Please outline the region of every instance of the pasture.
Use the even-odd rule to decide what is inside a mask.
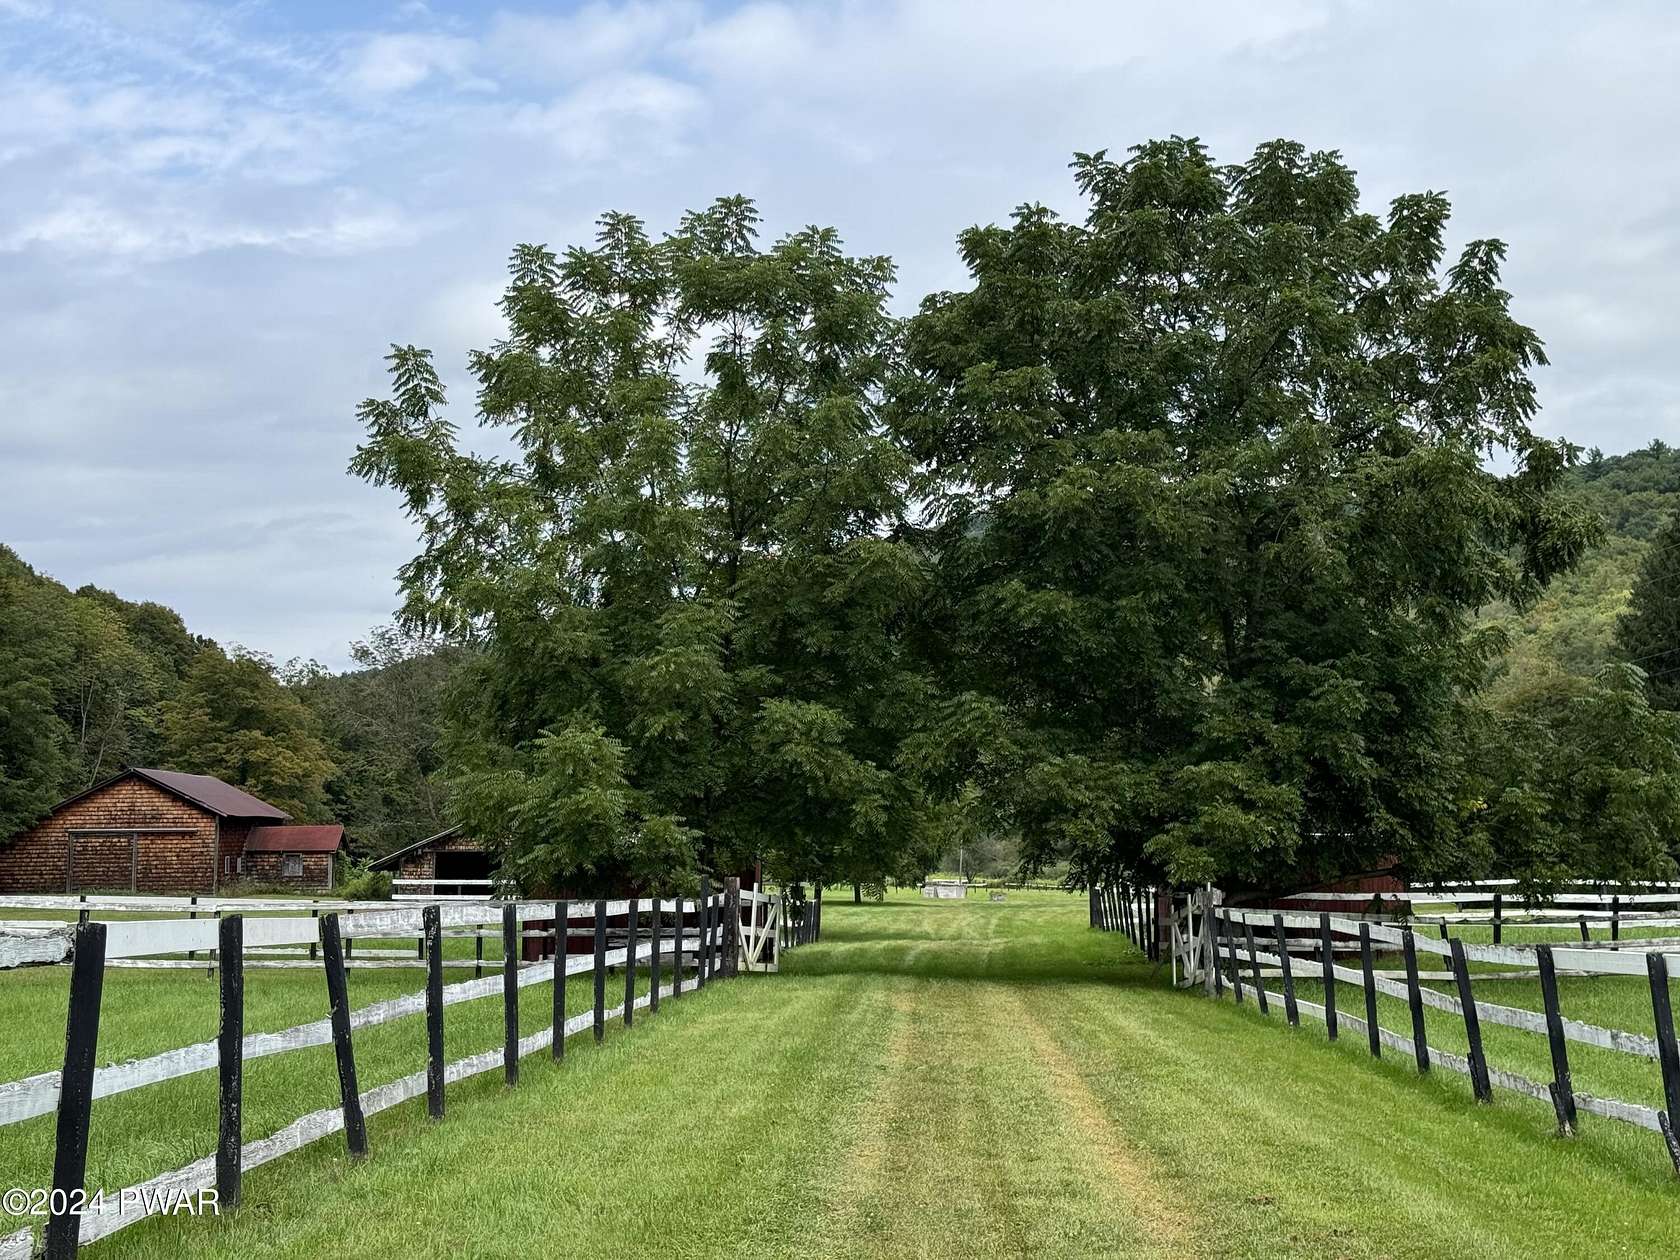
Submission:
[[[1560,1256],[1577,1254],[1587,1238],[1602,1256],[1672,1255],[1680,1188],[1652,1134],[1588,1119],[1580,1137],[1555,1139],[1547,1107],[1507,1094],[1476,1108],[1463,1078],[1369,1057],[1360,1038],[1328,1044],[1322,1028],[1172,990],[1120,935],[1089,931],[1083,897],[1012,891],[1007,902],[928,902],[904,892],[879,905],[829,904],[822,943],[789,953],[780,976],[745,976],[665,1006],[596,1046],[579,1041],[560,1065],[534,1055],[511,1090],[492,1074],[452,1088],[447,1119],[431,1125],[419,1100],[369,1119],[371,1157],[356,1165],[330,1140],[249,1173],[240,1212],[223,1220],[153,1219],[95,1245],[94,1255],[143,1257],[459,1255],[525,1257],[556,1249],[582,1255],[1081,1256]],[[215,1143],[214,1080],[205,1074],[95,1103],[88,1184],[116,1186],[206,1152]],[[214,1034],[214,987],[198,972],[110,972],[101,1063]],[[0,1045],[5,1078],[53,1067],[63,1029],[64,969],[36,969],[0,977],[9,1035]],[[248,1064],[247,1136],[336,1098],[330,1048]],[[322,1015],[326,996],[316,971],[249,973],[247,1029],[260,1030]],[[357,1035],[364,1087],[414,1070],[425,1054],[417,1018]],[[41,1185],[50,1151],[50,1117],[6,1130],[0,1181]],[[501,1024],[494,1002],[451,1007],[449,1056],[495,1047]],[[415,972],[352,971],[354,1005],[413,988]],[[1572,982],[1565,1003],[1624,1003],[1612,985]],[[1451,1045],[1451,1021],[1431,1019],[1431,1039]],[[1503,1044],[1490,1029],[1489,1058],[1502,1065]],[[525,1009],[541,1021],[545,1002],[533,991]]]

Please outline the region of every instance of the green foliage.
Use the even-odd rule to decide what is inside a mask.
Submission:
[[[392,877],[389,872],[370,870],[360,866],[346,864],[335,886],[335,894],[347,900],[389,900],[392,894]]]
[[[59,798],[86,787],[127,764],[144,764],[156,759],[160,700],[177,682],[182,664],[202,649],[202,642],[189,637],[177,616],[155,604],[132,604],[90,586],[71,593],[63,585],[36,573],[11,550],[0,545],[0,841],[36,819]]]
[[[1040,206],[1022,207],[1010,227],[971,228],[959,241],[974,287],[927,298],[907,331],[908,371],[896,384],[893,420],[921,467],[939,581],[923,643],[948,699],[907,750],[918,775],[949,792],[971,779],[1021,839],[1029,866],[1068,858],[1080,883],[1123,870],[1268,885],[1397,860],[1414,875],[1465,867],[1477,854],[1462,825],[1468,700],[1501,642],[1474,623],[1475,610],[1498,600],[1522,609],[1595,538],[1595,520],[1559,494],[1573,451],[1530,430],[1540,338],[1509,315],[1498,241],[1474,241],[1443,270],[1447,199],[1433,192],[1396,198],[1385,219],[1360,211],[1353,173],[1334,155],[1275,141],[1238,166],[1218,167],[1195,140],[1146,143],[1118,163],[1098,152],[1073,164],[1090,206],[1083,224],[1065,224]]]
[[[422,552],[401,570],[409,625],[471,638],[478,648],[452,692],[445,749],[459,821],[498,847],[506,870],[524,885],[638,876],[665,879],[695,863],[726,871],[762,859],[783,875],[883,873],[918,822],[918,798],[891,769],[899,737],[919,712],[920,694],[899,628],[925,581],[919,555],[889,538],[902,517],[908,467],[877,416],[894,337],[884,305],[892,270],[886,259],[847,257],[832,230],[809,228],[760,249],[752,203],[733,197],[685,218],[675,235],[656,241],[629,215],[604,216],[594,248],[517,248],[503,302],[509,337],[470,359],[485,424],[506,430],[515,458],[480,458],[459,447],[428,352],[396,346],[390,356],[393,396],[362,405],[367,436],[351,471],[399,491],[420,529]]]
[[[169,767],[186,772],[212,775],[248,791],[304,822],[328,817],[324,784],[334,768],[327,749],[317,734],[313,715],[296,694],[281,684],[267,658],[238,650],[231,656],[214,647],[200,652],[188,669],[178,692],[162,706],[163,752]]]
[[[1564,477],[1571,497],[1605,524],[1604,542],[1588,550],[1577,567],[1554,577],[1537,603],[1521,610],[1499,602],[1484,612],[1488,621],[1509,637],[1509,645],[1495,665],[1488,692],[1491,703],[1502,706],[1509,695],[1538,684],[1558,672],[1590,679],[1611,659],[1627,659],[1628,653],[1617,648],[1617,621],[1626,608],[1644,557],[1658,545],[1655,539],[1680,507],[1680,451],[1657,441],[1644,449],[1613,457],[1594,450]],[[1652,658],[1646,662],[1660,691],[1662,670],[1673,663]]]
[[[1680,714],[1652,707],[1640,671],[1628,665],[1609,665],[1593,681],[1557,674],[1509,697],[1498,711],[1489,711],[1476,726],[1478,800],[1470,824],[1470,839],[1481,851],[1481,862],[1520,880],[1527,889],[1546,890],[1580,874],[1607,881],[1673,880],[1680,871]]]
[[[385,626],[352,646],[352,657],[360,668],[336,675],[313,665],[288,667],[289,680],[313,713],[335,767],[325,786],[331,814],[347,823],[347,836],[357,857],[376,858],[453,825],[455,819],[446,812],[446,791],[442,779],[442,710],[445,691],[464,654],[461,648]]]
[[[74,591],[34,571],[9,549],[0,545],[0,844],[40,817],[54,802],[130,765],[161,765],[224,776],[302,817],[342,820],[360,857],[379,855],[449,826],[439,779],[442,696],[463,652],[456,647],[384,627],[351,648],[359,669],[336,676],[313,664],[288,666],[283,687],[263,659],[239,653],[230,661],[212,641],[190,633],[176,612],[154,602],[132,602],[90,585]],[[320,775],[328,767],[323,797]]]
[[[1615,645],[1621,658],[1640,667],[1646,676],[1653,704],[1668,710],[1680,709],[1680,514],[1675,514],[1655,536],[1642,556],[1627,608],[1615,625]]]

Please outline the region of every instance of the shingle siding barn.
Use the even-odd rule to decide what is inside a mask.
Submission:
[[[209,893],[236,879],[265,878],[317,888],[330,887],[332,855],[339,849],[343,828],[286,827],[290,814],[214,777],[147,768],[130,768],[58,804],[43,820],[0,845],[0,893],[108,891]],[[248,866],[261,852],[261,867],[271,864],[297,875],[258,875]],[[266,837],[248,857],[248,841],[255,831]],[[294,852],[306,860],[286,860]]]

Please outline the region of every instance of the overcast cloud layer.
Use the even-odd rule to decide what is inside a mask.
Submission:
[[[758,199],[770,234],[815,221],[837,225],[854,251],[895,256],[904,309],[925,291],[963,283],[953,236],[1031,199],[1079,214],[1066,164],[1072,153],[1176,133],[1200,135],[1226,161],[1279,134],[1347,155],[1373,208],[1402,191],[1446,189],[1455,203],[1454,237],[1502,236],[1518,315],[1544,335],[1555,365],[1542,374],[1543,430],[1615,452],[1680,435],[1680,381],[1669,346],[1680,318],[1680,6],[1651,4],[1229,2],[1133,5],[1101,2],[602,3],[531,10],[435,5],[40,3],[0,0],[0,539],[70,586],[89,582],[178,607],[194,630],[273,653],[343,664],[347,641],[388,618],[413,535],[394,497],[349,479],[356,402],[384,388],[381,358],[389,341],[430,345],[458,388],[466,352],[499,335],[495,303],[508,250],[519,241],[582,242],[601,209],[628,209],[665,231],[684,209],[736,191]]]

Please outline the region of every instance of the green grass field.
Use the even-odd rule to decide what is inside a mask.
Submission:
[[[1322,1028],[1175,991],[1117,935],[1089,931],[1083,897],[1012,892],[1006,902],[929,902],[899,893],[883,905],[830,904],[822,943],[792,953],[781,976],[745,977],[668,1005],[597,1047],[574,1038],[563,1066],[533,1056],[511,1091],[493,1074],[452,1089],[447,1120],[431,1126],[418,1100],[370,1120],[371,1158],[355,1166],[333,1138],[251,1173],[240,1213],[220,1220],[151,1220],[95,1246],[96,1256],[545,1256],[1289,1256],[1504,1257],[1673,1255],[1680,1230],[1680,1188],[1655,1135],[1589,1117],[1579,1139],[1553,1138],[1549,1110],[1507,1094],[1477,1108],[1462,1077],[1369,1058],[1359,1038],[1329,1045]],[[214,1135],[213,1076],[204,1075],[95,1104],[89,1183],[112,1188],[210,1151]],[[215,989],[198,974],[111,972],[101,1061],[157,1050],[213,1033]],[[63,970],[1,977],[0,1080],[52,1066],[63,1024]],[[246,1134],[253,1137],[336,1097],[328,1049],[250,1064]],[[252,973],[248,1027],[270,1029],[324,1013],[324,986],[315,972]],[[364,1088],[420,1066],[423,1027],[417,1017],[357,1035]],[[39,1184],[50,1151],[50,1116],[4,1131],[0,1183]],[[500,1012],[494,1000],[449,1008],[450,1057],[497,1045]],[[414,988],[418,973],[353,972],[355,1004]],[[526,1030],[543,1026],[549,991],[525,990]],[[1450,1046],[1449,1020],[1431,1011],[1431,1036]]]

